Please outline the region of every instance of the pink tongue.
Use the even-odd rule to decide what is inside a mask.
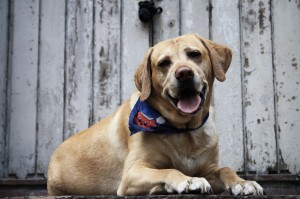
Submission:
[[[179,100],[177,106],[182,112],[187,113],[192,113],[198,110],[199,107],[201,102],[201,99],[199,95],[194,95],[196,96],[187,96]]]

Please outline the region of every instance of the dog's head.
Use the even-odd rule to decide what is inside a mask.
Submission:
[[[136,86],[141,93],[140,100],[148,100],[154,108],[158,109],[161,113],[169,119],[181,117],[179,116],[191,117],[197,115],[204,107],[208,110],[212,87],[214,78],[224,82],[225,78],[225,73],[229,67],[232,56],[231,49],[206,39],[198,35],[191,34],[160,42],[149,49],[142,63],[137,70],[135,77],[135,82]],[[169,115],[171,113],[176,115],[173,117]]]

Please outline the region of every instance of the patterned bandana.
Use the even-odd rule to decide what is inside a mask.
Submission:
[[[148,132],[162,134],[172,134],[195,130],[198,129],[204,125],[207,120],[209,116],[209,112],[207,113],[199,127],[191,129],[189,128],[183,129],[179,129],[170,124],[167,120],[163,118],[160,114],[146,103],[146,101],[140,101],[140,99],[138,99],[137,103],[136,103],[131,112],[129,118],[129,123],[130,135],[132,135],[138,132]]]

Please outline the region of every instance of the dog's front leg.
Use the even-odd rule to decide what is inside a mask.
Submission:
[[[135,163],[131,167],[127,169],[125,168],[120,186],[119,185],[118,194],[119,196],[130,195],[145,195],[161,193],[182,193],[197,192],[203,194],[207,194],[212,193],[210,185],[205,178],[190,177],[185,175],[177,170],[173,169],[155,169],[144,163],[138,162],[140,163]]]
[[[227,167],[223,167],[225,168],[220,168],[215,170],[209,174],[206,178],[211,185],[214,192],[216,194],[220,193],[226,190],[228,190],[234,195],[263,195],[264,191],[262,187],[255,181],[248,181],[241,178],[236,174],[236,172],[231,169]]]

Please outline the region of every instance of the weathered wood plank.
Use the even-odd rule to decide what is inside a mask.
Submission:
[[[67,29],[66,38],[66,76],[65,117],[65,139],[75,133],[88,127],[91,119],[92,97],[92,54],[93,50],[92,46],[93,36],[93,1],[91,0],[84,1],[76,0],[67,1],[67,24],[66,31]]]
[[[246,154],[247,162],[246,166],[248,171],[265,172],[269,170],[277,171],[276,164],[276,144],[274,127],[275,123],[274,110],[273,74],[272,57],[271,29],[270,16],[270,8],[269,1],[265,0],[252,2],[244,0],[242,3],[242,8],[241,12],[242,16],[243,58],[244,80],[244,99],[246,144],[247,149]]]
[[[5,154],[6,128],[5,129],[6,123],[6,107],[7,79],[7,59],[8,51],[7,53],[8,39],[8,12],[9,8],[8,4],[8,0],[7,0],[0,1],[0,55],[0,178],[4,176],[5,172],[4,170],[5,168]]]
[[[66,138],[110,113],[120,102],[128,98],[135,89],[133,78],[135,72],[151,42],[152,31],[148,24],[141,23],[138,18],[138,0],[128,2],[117,0],[112,1],[98,0],[82,1],[78,0],[60,1],[31,0],[15,1],[1,0],[0,6],[0,177],[8,173],[23,178],[29,174],[40,173],[46,173],[48,159],[52,152],[62,140],[64,127]],[[300,117],[299,64],[300,0],[284,1],[277,0],[269,1],[240,1],[243,6],[240,14],[238,6],[239,0],[229,1],[205,0],[200,3],[196,0],[182,1],[163,0],[154,2],[163,8],[163,14],[155,16],[153,36],[154,43],[186,33],[196,32],[208,38],[210,32],[213,40],[231,47],[233,51],[232,65],[227,74],[227,80],[223,83],[216,82],[214,100],[217,128],[220,135],[220,163],[224,166],[229,166],[239,171],[244,169],[243,140],[246,140],[247,170],[261,173],[276,167],[276,138],[274,130],[275,120],[279,148],[277,152],[281,170],[288,170],[295,174],[300,173],[299,123]],[[11,53],[7,52],[7,20],[8,4],[13,5]],[[269,3],[273,4],[273,35],[271,31]],[[209,1],[213,5],[211,22],[209,22]],[[6,104],[6,81],[8,81],[8,99]],[[273,60],[275,71],[272,67],[272,40],[274,52]],[[11,57],[7,68],[7,53]],[[64,44],[66,44],[65,61],[64,65]],[[6,165],[4,157],[8,157],[8,165]],[[39,15],[41,26],[39,37]],[[243,127],[245,127],[245,137],[243,137]],[[240,36],[240,23],[243,31]],[[40,39],[40,52],[37,51]],[[242,108],[242,95],[245,101]],[[8,110],[7,119],[4,110]],[[5,137],[10,137],[6,144]]]
[[[197,0],[190,0],[188,1],[184,0],[180,0],[181,10],[181,18],[180,20],[181,34],[196,33],[201,35],[204,37],[209,38],[209,0],[204,0],[200,2]]]
[[[95,36],[94,69],[94,83],[93,87],[94,91],[93,106],[93,122],[95,122],[106,116],[114,110],[120,105],[121,89],[120,91],[121,83],[120,79],[121,75],[120,73],[121,45],[121,1],[119,0],[108,1],[102,0],[98,0],[95,4],[95,27],[94,32]]]
[[[39,77],[38,100],[38,132],[37,137],[38,141],[37,156],[37,173],[47,174],[48,163],[51,155],[59,144],[63,141],[63,127],[64,105],[64,56],[65,22],[65,2],[60,0],[54,0],[50,1],[46,0],[41,0],[41,16],[40,23],[41,21],[40,40],[40,56]]]
[[[276,88],[277,122],[279,153],[280,169],[288,169],[292,174],[300,174],[300,160],[299,156],[300,152],[300,139],[299,135],[300,125],[300,67],[300,47],[299,49],[300,41],[300,1],[287,1],[275,0],[273,3],[273,11],[274,31],[273,35],[274,49],[274,59],[276,83]]]
[[[155,15],[154,18],[155,23],[153,25],[153,40],[154,44],[159,42],[160,41],[173,38],[179,36],[180,34],[180,1],[178,0],[175,1],[171,0],[164,0],[162,1],[157,1],[155,5],[155,6],[160,7],[164,10],[163,11],[160,15]]]
[[[214,97],[215,119],[217,130],[219,134],[220,156],[220,166],[228,166],[238,171],[244,171],[244,161],[243,128],[241,82],[241,70],[240,47],[240,28],[238,0],[233,1],[212,1],[212,25],[211,29],[212,35],[212,40],[221,44],[226,45],[232,49],[233,55],[231,65],[226,74],[226,82],[221,82],[215,81],[214,93]]]
[[[36,135],[37,85],[38,59],[39,6],[39,1],[23,0],[14,3],[13,14],[13,37],[11,61],[11,77],[10,82],[11,86],[10,95],[10,101],[9,140],[9,166],[8,170],[9,174],[15,175],[21,178],[25,177],[29,174],[35,173],[35,157]]]
[[[122,92],[121,99],[122,102],[126,100],[133,92],[136,88],[133,80],[135,71],[141,62],[150,45],[149,40],[149,24],[144,24],[139,20],[138,15],[138,8],[139,10],[138,4],[139,0],[135,0],[133,1],[122,1],[122,31],[121,38],[122,36],[121,57],[121,74],[122,72],[121,79],[121,88]]]

